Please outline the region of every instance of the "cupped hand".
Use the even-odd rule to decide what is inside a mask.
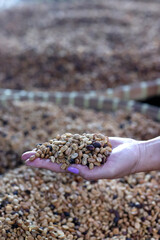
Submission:
[[[113,149],[111,154],[108,158],[107,162],[103,165],[99,167],[94,167],[94,169],[89,171],[88,167],[80,165],[75,165],[73,166],[79,170],[79,175],[80,175],[87,180],[109,179],[114,179],[123,177],[127,175],[135,173],[139,164],[140,157],[140,153],[138,141],[128,138],[110,137],[109,139],[112,145]]]
[[[48,169],[55,172],[71,172],[79,175],[87,180],[108,179],[113,179],[122,177],[136,172],[138,164],[139,164],[140,157],[140,153],[138,141],[128,138],[110,137],[109,139],[112,145],[113,150],[111,154],[108,158],[107,162],[103,165],[99,167],[94,167],[94,169],[90,170],[87,166],[83,166],[78,164],[74,164],[70,166],[67,170],[63,170],[60,168],[60,164],[50,162],[49,160],[43,159],[38,158],[33,161],[29,161],[29,157],[35,154],[35,151],[33,151],[27,152],[22,155],[22,160],[26,161],[26,165],[38,168],[43,168]]]

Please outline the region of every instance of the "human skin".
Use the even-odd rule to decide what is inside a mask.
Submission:
[[[155,170],[160,170],[160,137],[155,138],[147,141],[139,141],[132,139],[128,138],[110,137],[109,139],[112,145],[113,150],[106,163],[99,167],[95,167],[91,171],[87,166],[83,166],[78,164],[74,164],[70,166],[67,170],[62,170],[59,164],[53,163],[46,159],[42,159],[38,158],[33,161],[29,161],[29,157],[35,154],[35,151],[26,152],[22,156],[22,160],[24,160],[27,166],[39,168],[43,168],[48,169],[55,172],[64,173],[70,172],[78,174],[82,177],[87,180],[108,179],[113,179],[123,177],[134,173],[150,171]]]

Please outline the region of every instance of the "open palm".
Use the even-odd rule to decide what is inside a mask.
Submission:
[[[76,172],[77,173],[84,178],[88,180],[107,179],[112,179],[122,177],[136,172],[137,167],[140,157],[138,141],[128,138],[127,138],[110,137],[109,139],[113,147],[113,150],[111,154],[108,158],[107,162],[103,165],[99,167],[94,167],[93,171],[91,170],[86,166],[79,165],[75,164],[71,165],[71,166],[68,170],[72,170],[72,172]],[[48,169],[55,172],[69,172],[66,170],[62,170],[60,167],[60,164],[50,162],[50,160],[37,158],[33,161],[29,161],[29,157],[35,154],[35,153],[34,149],[33,151],[27,152],[22,155],[22,160],[26,161],[26,165],[38,168],[43,168]]]

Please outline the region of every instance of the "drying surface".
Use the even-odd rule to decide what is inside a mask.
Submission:
[[[0,150],[1,151],[0,158],[1,165],[0,172],[4,172],[8,168],[13,168],[21,163],[20,157],[23,152],[33,149],[36,144],[44,142],[58,134],[62,134],[66,132],[77,133],[81,134],[85,132],[88,133],[99,132],[107,136],[114,136],[129,137],[143,140],[152,138],[160,135],[160,123],[157,123],[141,114],[135,113],[130,114],[125,111],[118,111],[115,113],[107,113],[97,112],[90,110],[84,110],[74,107],[67,106],[59,107],[53,104],[21,102],[23,103],[12,103],[0,108]]]
[[[151,2],[122,0],[120,5],[118,0],[112,1],[92,1],[88,2],[84,1],[79,2],[77,1],[65,3],[48,5],[41,4],[9,10],[0,14],[0,87],[6,88],[27,89],[35,89],[69,91],[74,90],[83,90],[87,91],[92,89],[103,90],[108,88],[145,80],[152,80],[159,77],[160,61],[160,45],[159,41],[160,35],[160,15],[159,11],[160,5],[158,1]]]

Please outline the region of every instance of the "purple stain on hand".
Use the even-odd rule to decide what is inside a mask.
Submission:
[[[68,167],[68,169],[66,169],[70,172],[75,174],[79,174],[79,170],[76,168],[72,167]]]

